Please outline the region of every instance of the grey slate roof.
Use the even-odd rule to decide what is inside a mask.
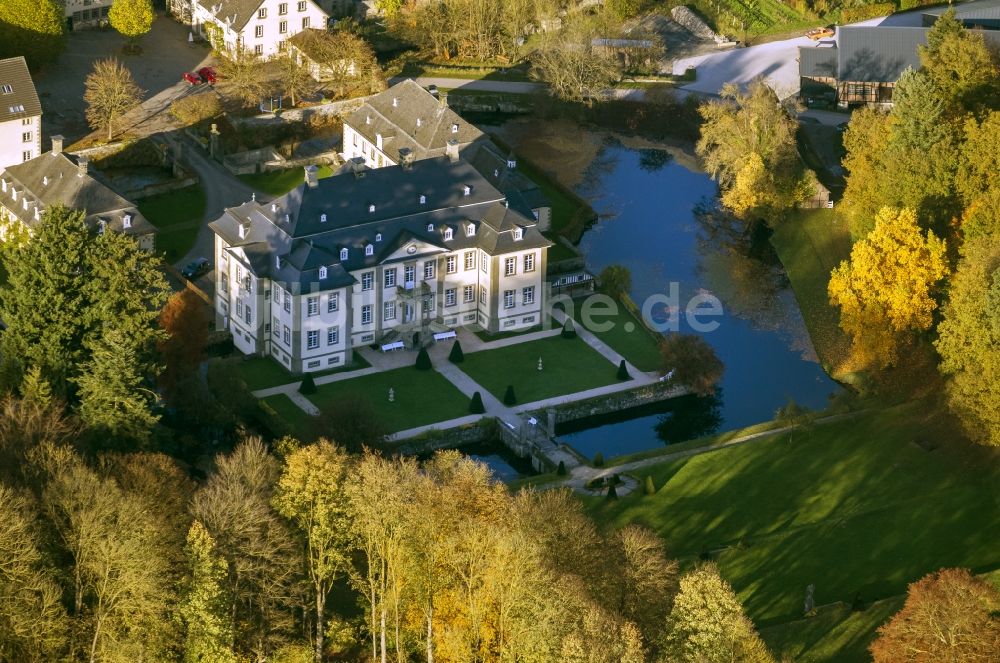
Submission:
[[[231,18],[231,26],[234,30],[241,31],[246,24],[255,16],[263,0],[195,0],[200,5],[211,12],[213,8],[219,8],[215,15],[221,22]]]
[[[87,223],[95,228],[103,221],[106,228],[134,236],[141,236],[157,232],[156,228],[140,214],[135,206],[89,174],[82,174],[78,165],[65,153],[56,154],[48,152],[26,162],[8,167],[0,174],[0,179],[7,182],[7,191],[0,190],[0,203],[12,210],[31,227],[35,222],[32,204],[40,208],[39,213],[49,206],[62,205],[70,208],[85,210]],[[124,218],[127,214],[131,220],[130,228],[124,229]],[[28,210],[23,209],[26,198],[29,202]],[[12,193],[18,191],[18,199],[14,200]]]
[[[955,10],[957,19],[967,27],[972,28],[977,27],[991,29],[1000,29],[1000,0],[979,0],[970,2],[958,3],[951,5]],[[925,25],[929,25],[948,10],[950,6],[943,6],[926,10],[922,15]]]
[[[800,76],[814,78],[837,78],[837,71],[838,49],[834,46],[799,46],[799,66]]]
[[[448,140],[455,139],[461,148],[483,139],[485,135],[478,128],[466,121],[414,81],[407,79],[372,97],[344,120],[373,144],[377,144],[377,136],[382,135],[383,151],[395,160],[399,150],[403,148],[409,148],[417,160],[444,154]],[[454,125],[458,127],[457,132],[451,132]]]
[[[504,157],[499,147],[490,141],[486,141],[478,147],[470,157],[470,162],[483,177],[506,196],[512,207],[531,217],[533,210],[551,206],[550,202],[535,182],[516,169],[516,157],[512,154]],[[514,163],[514,168],[509,166],[510,161]]]
[[[416,241],[426,247],[405,259],[476,247],[494,255],[516,249],[541,248],[552,245],[538,230],[535,220],[508,206],[506,199],[468,163],[441,157],[417,161],[409,167],[394,166],[362,171],[361,176],[348,172],[320,180],[315,188],[304,184],[267,205],[252,201],[228,210],[209,226],[231,246],[243,248],[248,258],[248,267],[259,277],[270,278],[288,288],[311,288],[318,282],[320,290],[351,285],[355,280],[349,272],[383,263],[396,251]],[[319,267],[327,267],[327,279],[319,282]],[[523,239],[513,239],[514,228],[523,228]],[[341,248],[349,250],[347,260],[340,260]],[[465,228],[471,223],[476,233],[468,235]],[[368,244],[373,246],[373,256],[365,255]],[[453,236],[446,240],[445,230],[451,228]],[[240,238],[240,224],[246,229]]]
[[[0,60],[0,123],[22,118],[38,116],[42,114],[42,108],[24,57],[19,56],[11,58]],[[9,86],[12,91],[4,94],[5,86]]]
[[[839,28],[837,38],[839,56],[838,79],[842,81],[869,82],[895,82],[906,68],[918,69],[920,65],[918,46],[927,44],[927,29],[905,27],[853,26]]]

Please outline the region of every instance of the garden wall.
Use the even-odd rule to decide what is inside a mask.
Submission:
[[[449,449],[468,444],[493,441],[498,439],[498,428],[497,419],[490,417],[484,417],[475,423],[444,430],[432,430],[413,438],[409,438],[399,444],[395,450],[402,454],[411,455],[419,455],[428,454],[441,449]]]
[[[554,411],[555,425],[584,418],[617,412],[686,395],[690,390],[665,381],[638,387],[623,391],[560,405],[549,409]],[[550,424],[548,411],[539,411],[534,414],[540,420]]]

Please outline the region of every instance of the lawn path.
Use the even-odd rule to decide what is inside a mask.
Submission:
[[[586,484],[594,479],[630,472],[644,468],[716,451],[783,434],[801,428],[802,424],[791,424],[783,427],[741,436],[721,443],[692,448],[672,453],[668,453],[604,468],[596,468],[585,465],[580,465],[572,469],[568,478],[562,481],[545,484],[546,488],[566,486],[578,492],[589,494],[595,493],[586,489]],[[844,418],[857,416],[868,410],[832,415],[815,420],[812,424],[827,424]],[[621,486],[617,487],[619,496],[623,496],[633,490],[639,484],[632,484],[623,490]]]

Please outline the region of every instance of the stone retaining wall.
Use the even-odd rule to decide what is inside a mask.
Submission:
[[[497,419],[490,417],[484,417],[477,422],[450,429],[429,431],[413,438],[409,438],[399,444],[395,449],[398,453],[409,455],[417,455],[428,454],[438,450],[454,448],[468,444],[493,441],[498,439],[498,428]]]
[[[554,411],[555,425],[589,417],[612,413],[674,398],[690,393],[687,389],[665,381],[642,386],[632,389],[560,405],[549,409]],[[539,411],[534,414],[541,421],[552,423],[547,411]]]

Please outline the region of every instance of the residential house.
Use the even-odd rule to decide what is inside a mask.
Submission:
[[[78,29],[99,27],[108,23],[108,15],[114,0],[63,0],[64,11],[68,29],[72,31]]]
[[[800,95],[808,100],[828,100],[843,108],[861,105],[891,107],[895,84],[907,68],[920,69],[919,47],[927,44],[927,33],[933,24],[949,7],[937,7],[932,9],[889,17],[877,25],[852,25],[839,27],[834,38],[799,48]],[[953,5],[957,19],[969,28],[981,30],[985,40],[996,48],[1000,48],[1000,0],[981,0]]]
[[[429,91],[409,78],[368,99],[343,120],[343,155],[347,160],[361,158],[370,169],[397,165],[405,159],[417,161],[446,155],[451,149],[457,149],[459,155],[472,164],[487,181],[504,193],[510,204],[523,214],[534,216],[543,231],[550,229],[551,204],[533,181],[516,171],[517,161],[513,155],[506,155],[481,131],[449,108],[444,98]]]
[[[231,330],[235,346],[246,354],[271,356],[293,373],[323,370],[350,362],[353,347],[377,343],[390,347],[417,347],[462,325],[476,325],[493,332],[528,328],[542,321],[548,241],[538,229],[536,220],[513,209],[506,198],[453,149],[450,154],[370,170],[359,157],[342,173],[319,180],[314,166],[307,167],[302,185],[270,203],[251,201],[228,210],[210,226],[215,233],[216,297],[217,326]]]
[[[121,232],[134,237],[142,248],[150,251],[154,250],[156,228],[142,216],[134,205],[100,182],[90,170],[88,159],[83,157],[73,158],[63,152],[63,137],[53,136],[51,151],[19,164],[9,166],[0,172],[0,239],[6,238],[13,223],[30,233],[40,220],[46,208],[55,205],[84,210],[86,214],[85,221],[100,232],[108,231]]]
[[[354,77],[356,73],[356,68],[353,61],[342,60],[335,63],[328,62],[326,54],[329,42],[338,38],[324,29],[310,29],[300,31],[287,40],[287,47],[289,56],[295,59],[298,64],[305,67],[313,79],[319,82],[324,82],[337,79]]]
[[[232,51],[243,49],[264,58],[269,58],[284,50],[286,41],[300,31],[315,28],[325,28],[329,15],[313,0],[190,0],[190,18],[193,31],[212,42],[216,47]]]
[[[0,60],[0,169],[27,161],[39,155],[41,151],[41,124],[42,108],[24,58],[21,56]]]

